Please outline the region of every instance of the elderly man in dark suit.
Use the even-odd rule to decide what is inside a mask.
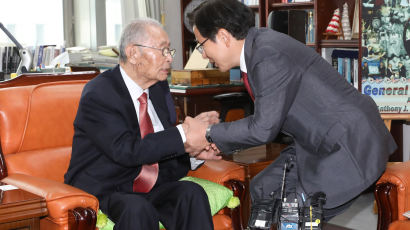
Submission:
[[[167,97],[169,90],[166,80],[175,51],[171,49],[168,36],[159,23],[150,19],[141,19],[132,22],[123,31],[120,44],[120,64],[111,70],[104,72],[85,85],[74,124],[75,133],[73,139],[72,156],[68,170],[65,176],[65,182],[95,195],[100,202],[100,209],[115,222],[115,229],[158,229],[160,220],[167,229],[182,230],[202,229],[206,230],[214,229],[207,195],[201,187],[194,183],[178,180],[186,175],[189,169],[197,167],[195,159],[191,160],[184,148],[185,133],[189,134],[189,128],[185,123],[174,128],[169,111],[176,112],[167,105]],[[217,122],[217,114],[212,112],[199,115],[198,118],[208,123]],[[213,152],[205,152],[197,156],[207,158],[206,154]]]
[[[286,35],[267,28],[253,28],[254,18],[252,11],[238,0],[210,0],[205,2],[195,10],[191,16],[195,36],[199,44],[197,48],[204,58],[208,58],[222,71],[226,71],[238,65],[243,73],[244,84],[254,101],[254,114],[237,121],[210,125],[189,117],[184,121],[198,131],[187,136],[188,151],[197,152],[212,143],[214,147],[225,153],[271,142],[281,132],[293,137],[294,143],[283,151],[279,158],[252,180],[251,187],[252,206],[260,200],[280,197],[281,182],[284,162],[288,162],[290,166],[287,188],[285,195],[297,194],[300,205],[307,205],[311,196],[319,191],[325,193],[327,200],[324,206],[324,217],[328,219],[345,209],[350,201],[375,182],[381,175],[385,169],[389,155],[396,149],[396,144],[381,119],[377,106],[369,96],[363,95],[339,76],[336,70],[312,49]]]

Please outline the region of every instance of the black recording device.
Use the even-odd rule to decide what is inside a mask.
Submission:
[[[326,201],[326,197],[325,193],[321,192],[316,192],[310,199],[310,206],[308,207],[304,207],[303,210],[302,222],[302,226],[301,230],[320,230],[322,229],[323,211],[323,205],[324,205]]]
[[[280,211],[279,216],[279,222],[278,229],[281,230],[298,230],[299,228],[299,212],[297,196],[294,197],[294,200],[287,200],[284,193],[285,189],[285,185],[286,173],[288,165],[288,161],[286,161],[284,165],[282,181],[281,196],[281,206],[279,210]]]
[[[294,199],[284,197],[286,173],[289,162],[285,161],[282,180],[281,195],[280,199],[270,198],[272,199],[255,200],[251,209],[251,214],[248,225],[248,229],[270,229],[272,225],[277,223],[277,230],[321,230],[323,217],[323,206],[326,200],[326,195],[322,192],[318,192],[309,198],[310,206],[306,207],[299,207],[299,204],[296,193]]]

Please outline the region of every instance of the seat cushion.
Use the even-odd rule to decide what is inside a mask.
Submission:
[[[9,174],[23,174],[30,175],[41,178],[45,178],[64,183],[64,175],[68,168],[71,154],[71,146],[69,147],[51,148],[40,150],[27,151],[21,152],[17,154],[8,154],[5,156],[7,169]]]

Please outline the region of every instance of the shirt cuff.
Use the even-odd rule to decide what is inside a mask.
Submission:
[[[186,137],[183,129],[182,124],[180,124],[175,127],[177,127],[182,139],[182,140],[185,145],[186,141]]]
[[[195,158],[191,157],[190,160],[191,166],[191,170],[195,170],[197,169],[204,164],[205,161],[203,160],[199,160]]]

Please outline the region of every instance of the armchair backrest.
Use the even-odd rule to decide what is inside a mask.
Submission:
[[[5,159],[8,174],[18,173],[31,175],[63,182],[63,177],[68,167],[70,159],[73,134],[73,122],[75,118],[82,90],[87,80],[52,82],[41,84],[0,89],[0,137],[1,149]]]

